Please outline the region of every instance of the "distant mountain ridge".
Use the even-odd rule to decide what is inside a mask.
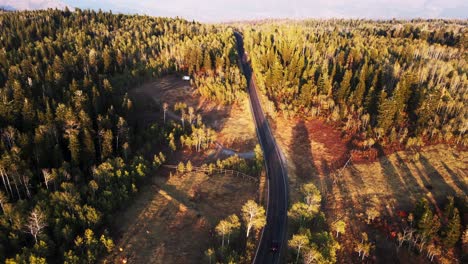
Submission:
[[[52,8],[65,9],[68,5],[59,0],[0,0],[0,9],[4,9],[8,11],[21,10],[30,10],[45,9]]]
[[[17,10],[13,7],[5,5],[6,6],[0,5],[0,10],[3,11],[14,11]]]

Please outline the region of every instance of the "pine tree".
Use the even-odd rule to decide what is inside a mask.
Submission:
[[[209,72],[212,71],[212,64],[211,57],[209,53],[210,52],[205,52],[203,64],[204,69]]]
[[[103,57],[104,71],[109,74],[113,72],[111,70],[112,68],[113,60],[111,52],[107,49],[105,49],[103,53]]]
[[[418,229],[422,236],[428,239],[430,239],[436,235],[440,228],[440,222],[438,216],[433,214],[432,210],[429,207],[427,203],[427,199],[425,203],[424,200],[421,208],[420,206],[416,212],[415,210],[415,215]]]
[[[184,162],[180,162],[177,167],[177,171],[182,174],[185,172],[185,167],[183,163]]]
[[[442,240],[444,244],[447,248],[453,248],[460,238],[461,234],[461,220],[460,216],[459,211],[455,206],[453,197],[449,197],[449,202],[446,206],[444,212],[444,217],[447,223],[442,230]]]
[[[359,107],[363,105],[362,104],[367,87],[366,86],[367,70],[368,66],[366,61],[365,63],[361,69],[361,71],[359,77],[359,82],[353,94],[353,103],[357,106]]]
[[[102,140],[101,147],[101,160],[103,161],[112,156],[113,152],[113,134],[111,130],[110,129],[106,129],[106,130],[101,131]]]
[[[378,112],[377,121],[378,127],[382,129],[386,133],[389,129],[393,123],[393,118],[394,120],[395,113],[397,110],[393,101],[391,98],[387,98],[387,95],[385,91],[382,91],[379,101],[379,108]]]
[[[331,95],[332,93],[332,85],[327,72],[325,71],[323,71],[320,76],[318,83],[318,90],[319,94]]]
[[[348,69],[346,71],[342,81],[336,95],[336,100],[339,102],[344,103],[347,98],[349,95],[351,88],[352,71]]]
[[[188,172],[192,172],[193,168],[191,161],[189,161],[191,160],[187,161],[187,163],[185,167],[186,171]]]
[[[95,151],[95,147],[92,132],[88,129],[84,129],[82,139],[82,146],[83,146],[81,158],[81,163],[86,165],[84,166],[88,167],[95,163],[94,162],[96,156]]]
[[[78,167],[80,159],[81,146],[80,144],[78,131],[74,130],[75,131],[71,131],[68,136],[69,142],[69,150],[71,154],[71,164]]]

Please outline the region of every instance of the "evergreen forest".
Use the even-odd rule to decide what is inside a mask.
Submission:
[[[344,20],[264,21],[234,24],[204,24],[179,18],[165,18],[76,9],[72,11],[47,9],[40,11],[0,12],[0,263],[96,263],[115,249],[111,224],[116,222],[115,214],[127,207],[149,177],[157,174],[167,158],[182,149],[194,155],[213,146],[216,140],[216,131],[203,123],[202,117],[183,102],[177,103],[169,114],[180,116],[180,122],[166,119],[168,104],[151,105],[163,115],[160,120],[145,122],[130,92],[134,87],[171,75],[190,77],[190,84],[196,94],[210,102],[221,106],[232,105],[247,98],[247,81],[242,72],[235,34],[242,33],[247,57],[253,71],[253,79],[260,91],[263,106],[269,109],[270,121],[277,115],[304,120],[319,119],[339,130],[355,160],[373,161],[378,157],[400,150],[416,151],[427,145],[445,144],[465,152],[468,145],[468,20]],[[339,235],[345,233],[346,223],[339,220],[328,226],[323,207],[327,195],[310,181],[294,190],[300,202],[292,203],[287,214],[291,220],[289,235],[290,259],[302,260],[306,263],[335,263],[340,250]],[[411,215],[411,235],[401,232],[396,239],[399,248],[410,243],[418,234],[432,260],[438,251],[456,249],[455,255],[467,256],[466,198],[448,196],[440,221],[427,199],[420,199]],[[230,169],[257,177],[264,171],[264,157],[271,156],[257,145],[251,162],[235,156],[202,167],[213,171]],[[248,252],[255,252],[255,237],[266,224],[264,208],[250,199],[240,212],[246,230]],[[242,228],[236,214],[222,220],[213,231],[221,237],[221,248],[207,250],[207,256],[228,261],[229,236]],[[370,254],[371,245],[365,233],[356,250],[363,259]],[[178,175],[195,170],[189,160],[177,164]],[[232,259],[242,259],[242,249],[238,251]],[[252,211],[259,214],[256,222],[252,220]]]
[[[264,93],[275,110],[290,117],[321,118],[340,127],[344,137],[352,142],[352,148],[359,151],[359,155],[376,158],[377,150],[388,149],[418,148],[426,144],[445,143],[467,147],[468,141],[467,77],[468,69],[468,36],[466,20],[448,22],[443,20],[383,21],[351,20],[311,20],[313,21],[265,23],[245,28],[245,41],[254,72],[256,83]]]
[[[181,72],[192,75],[200,94],[224,104],[231,103],[244,94],[245,80],[239,71],[233,31],[178,19],[125,15],[85,10],[63,11],[49,9],[45,11],[15,12],[0,13],[0,138],[0,261],[10,263],[95,263],[100,255],[111,251],[114,245],[106,228],[112,219],[112,213],[124,207],[132,196],[137,192],[142,179],[164,161],[164,151],[171,150],[175,136],[191,135],[189,126],[186,130],[175,124],[165,126],[161,123],[143,124],[137,121],[134,103],[128,95],[128,89],[146,80],[172,73]],[[158,155],[155,160],[145,157],[142,147],[148,140],[160,148],[151,150]]]

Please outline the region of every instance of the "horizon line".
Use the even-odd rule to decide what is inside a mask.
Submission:
[[[468,22],[468,17],[463,18],[459,17],[425,17],[421,16],[417,17],[381,17],[381,18],[345,16],[341,17],[312,17],[314,16],[297,18],[285,17],[268,17],[248,18],[236,20],[236,19],[217,20],[209,21],[189,18],[182,16],[166,16],[162,15],[160,16],[137,12],[128,12],[116,11],[111,9],[107,10],[100,8],[85,8],[65,6],[64,8],[57,7],[51,8],[29,9],[18,9],[8,6],[0,6],[0,11],[7,12],[32,12],[37,11],[58,10],[65,11],[66,7],[71,12],[76,12],[77,10],[101,12],[126,15],[131,16],[142,16],[163,18],[180,19],[206,24],[227,24],[238,23],[255,22],[278,21],[300,21],[315,20],[319,21],[321,20],[325,21],[330,20],[356,20],[381,22],[394,21],[411,21],[415,20],[428,21],[436,20],[445,21],[464,21]]]

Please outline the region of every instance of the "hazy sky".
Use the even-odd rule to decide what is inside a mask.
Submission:
[[[73,7],[100,9],[124,13],[137,13],[158,16],[176,16],[208,22],[268,18],[326,18],[330,17],[363,18],[413,18],[417,17],[428,18],[468,18],[468,0],[60,0],[64,3]],[[0,0],[0,4],[4,2],[47,2],[49,6],[53,2],[61,2],[57,0]]]

